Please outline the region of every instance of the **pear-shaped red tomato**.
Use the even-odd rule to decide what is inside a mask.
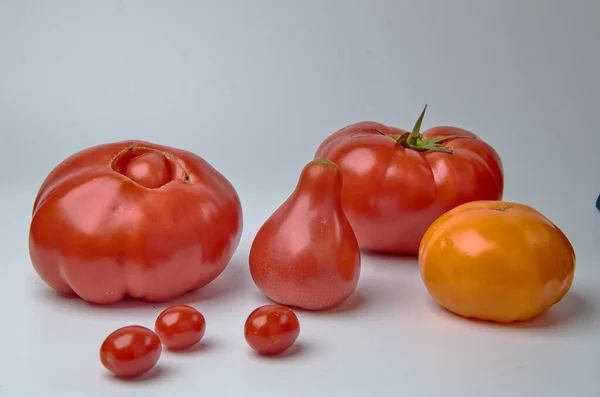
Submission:
[[[359,247],[353,230],[344,213],[341,202],[342,174],[335,163],[317,158],[304,167],[295,190],[261,227],[256,235],[250,250],[249,264],[251,275],[257,287],[270,299],[280,304],[311,310],[324,310],[337,306],[349,297],[355,290],[359,281],[361,260]]]

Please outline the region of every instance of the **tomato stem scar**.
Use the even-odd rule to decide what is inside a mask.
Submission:
[[[510,205],[504,205],[502,206],[490,206],[489,209],[494,211],[505,212],[510,209],[514,208],[514,206]]]

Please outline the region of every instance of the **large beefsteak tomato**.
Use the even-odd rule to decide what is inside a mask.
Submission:
[[[94,146],[74,154],[55,167],[42,184],[34,204],[29,243],[32,264],[39,275],[48,285],[60,292],[76,294],[89,302],[107,304],[119,301],[126,295],[151,301],[166,301],[208,284],[225,269],[240,241],[243,221],[241,204],[236,191],[227,179],[205,160],[188,151],[141,141],[124,141]]]
[[[457,127],[439,126],[420,133],[421,126],[426,106],[411,132],[376,122],[361,122],[347,126],[327,137],[316,150],[315,157],[328,159],[336,163],[342,171],[344,179],[342,196],[343,208],[354,230],[361,248],[373,251],[416,255],[422,237],[432,222],[445,212],[463,203],[476,200],[497,200],[502,198],[504,185],[503,166],[498,153],[488,144],[473,133]]]

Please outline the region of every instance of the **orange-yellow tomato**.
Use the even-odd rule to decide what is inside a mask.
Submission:
[[[542,313],[561,300],[569,290],[573,282],[576,261],[574,249],[568,239],[558,227],[538,211],[526,205],[504,201],[475,201],[458,206],[439,217],[427,230],[420,244],[418,258],[421,276],[429,293],[438,304],[450,311],[461,316],[499,322],[509,322],[530,319]]]

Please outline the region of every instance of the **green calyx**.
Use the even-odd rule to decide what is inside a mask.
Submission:
[[[453,153],[452,149],[441,145],[440,143],[450,139],[459,137],[455,135],[432,138],[424,138],[420,131],[422,123],[427,108],[426,104],[424,108],[413,128],[412,132],[403,134],[396,138],[397,143],[406,148],[421,152],[432,151],[436,152]]]
[[[324,158],[319,158],[312,160],[313,165],[314,164],[320,164],[325,165],[332,166],[337,168],[337,164],[332,161],[329,160]]]

